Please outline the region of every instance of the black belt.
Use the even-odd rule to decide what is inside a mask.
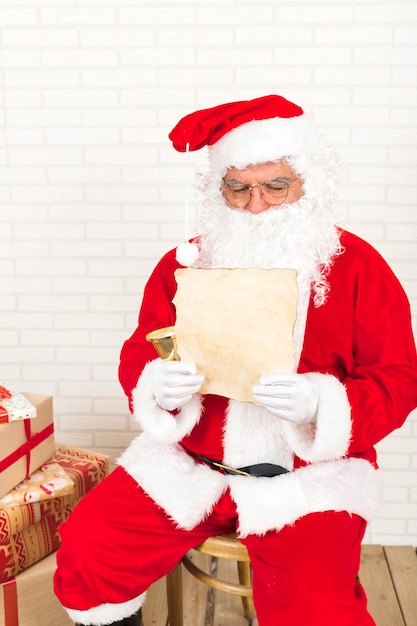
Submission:
[[[221,471],[226,474],[233,475],[240,475],[260,477],[272,477],[287,473],[291,471],[281,466],[269,463],[263,463],[251,465],[239,468],[234,468],[224,464],[222,462],[214,460],[190,451],[186,451],[192,456],[217,470]]]

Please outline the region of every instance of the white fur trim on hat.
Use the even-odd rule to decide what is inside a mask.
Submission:
[[[273,118],[252,121],[233,129],[222,137],[214,144],[209,147],[209,158],[211,170],[223,175],[227,168],[232,167],[243,169],[249,165],[273,162],[285,157],[290,157],[313,152],[317,147],[317,140],[315,128],[310,117],[305,113],[300,116],[289,118]]]
[[[306,373],[306,377],[315,384],[318,390],[318,409],[315,423],[298,425],[290,422],[284,422],[284,429],[288,444],[295,454],[305,461],[312,462],[341,458],[347,453],[351,435],[351,409],[345,387],[338,379],[331,375],[318,373]]]
[[[182,266],[187,267],[191,267],[197,260],[199,256],[199,248],[195,243],[191,242],[183,242],[177,247],[176,252],[176,259]]]

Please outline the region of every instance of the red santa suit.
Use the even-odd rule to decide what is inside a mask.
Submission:
[[[170,412],[161,408],[155,400],[152,378],[155,361],[155,349],[146,339],[147,333],[176,323],[173,299],[177,288],[174,273],[180,265],[173,250],[160,260],[145,287],[138,328],[122,347],[119,377],[141,432],[119,459],[120,467],[77,506],[69,521],[61,527],[62,541],[55,581],[56,593],[75,621],[84,624],[105,624],[133,613],[144,601],[146,590],[153,582],[171,570],[186,551],[209,535],[236,529],[248,549],[252,560],[254,597],[260,626],[324,626],[332,624],[369,626],[375,623],[366,611],[366,600],[356,577],[365,522],[373,516],[380,490],[374,445],[402,424],[417,402],[417,359],[411,327],[409,305],[402,287],[384,260],[372,247],[353,234],[340,230],[341,253],[334,257],[326,275],[328,294],[318,307],[313,290],[297,329],[297,371],[313,381],[318,393],[316,419],[308,424],[297,424],[277,418],[264,407],[212,395],[195,394],[182,408]],[[211,458],[235,468],[267,462],[286,468],[289,472],[272,477],[253,477],[223,474],[194,455]],[[272,161],[262,151],[257,162]]]
[[[206,516],[225,489],[229,488],[237,506],[240,534],[263,533],[271,529],[280,529],[312,511],[345,510],[367,519],[372,516],[378,497],[375,444],[401,425],[416,403],[416,359],[410,324],[409,304],[401,287],[389,268],[376,251],[356,236],[344,231],[340,239],[345,252],[336,259],[328,279],[330,290],[326,303],[317,309],[310,301],[298,371],[312,378],[320,391],[316,425],[297,425],[277,419],[262,407],[215,396],[197,396],[174,415],[160,408],[154,401],[150,374],[154,348],[144,338],[149,331],[176,323],[172,302],[176,289],[174,271],[179,267],[173,251],[165,256],[155,269],[146,288],[137,331],[124,345],[121,356],[120,379],[127,393],[132,395],[133,410],[143,433],[122,456],[120,462],[179,526],[191,529]],[[265,462],[281,465],[292,471],[285,475],[248,481],[245,476],[225,476],[195,461],[189,452],[220,460],[234,468]]]

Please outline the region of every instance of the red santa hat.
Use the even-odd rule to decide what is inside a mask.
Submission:
[[[211,170],[223,175],[226,169],[233,166],[241,169],[250,164],[256,164],[279,160],[281,158],[312,152],[316,146],[316,134],[312,123],[302,108],[278,95],[269,95],[251,100],[234,102],[194,112],[182,118],[169,135],[176,150],[184,152],[188,150],[193,151],[208,145]]]

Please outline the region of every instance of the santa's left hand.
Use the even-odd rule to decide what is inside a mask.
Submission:
[[[255,401],[262,405],[274,415],[282,419],[298,424],[302,424],[314,421],[316,415],[318,403],[318,390],[315,384],[308,377],[303,374],[291,374],[277,373],[275,374],[268,374],[260,376],[260,384],[253,387]]]

